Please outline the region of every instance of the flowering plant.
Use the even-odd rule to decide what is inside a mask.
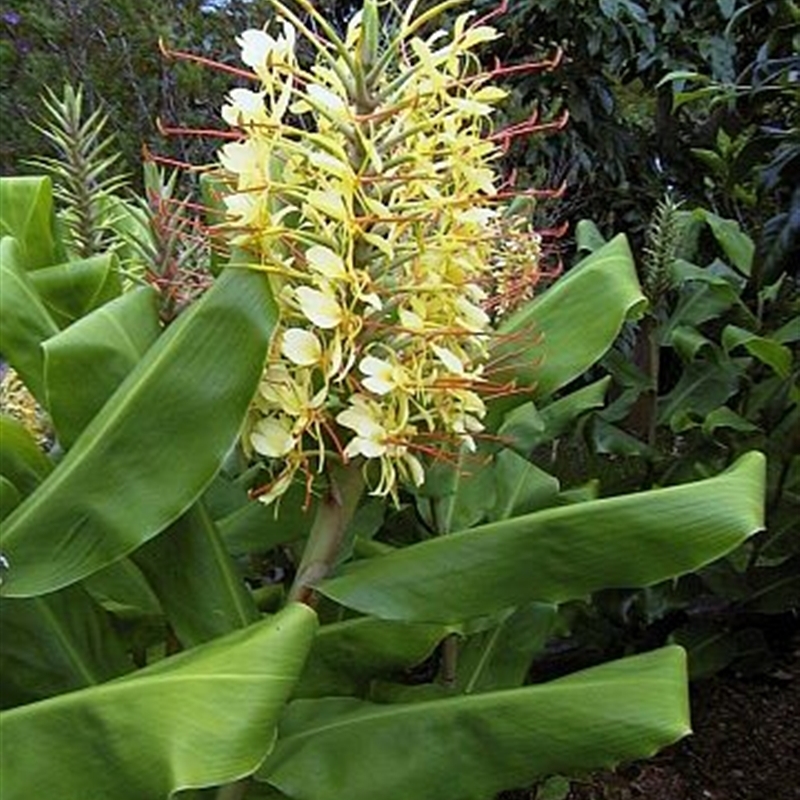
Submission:
[[[234,88],[221,112],[238,139],[222,147],[219,158],[228,180],[226,231],[249,265],[269,273],[280,311],[280,321],[245,435],[246,448],[277,463],[272,481],[258,494],[268,504],[285,492],[299,469],[310,478],[313,464],[322,469],[329,448],[344,462],[362,458],[373,494],[396,496],[399,481],[421,486],[425,475],[420,456],[440,457],[460,447],[473,449],[486,412],[485,397],[510,389],[491,380],[492,309],[503,301],[490,293],[500,284],[526,295],[539,276],[541,239],[525,218],[509,213],[508,201],[517,195],[498,168],[504,145],[513,136],[537,128],[535,121],[497,132],[491,123],[495,106],[507,93],[491,83],[501,70],[483,71],[474,50],[499,34],[471,11],[458,16],[452,32],[422,33],[429,21],[452,1],[415,16],[417,3],[410,3],[395,32],[382,43],[376,2],[369,0],[341,39],[309,1],[299,3],[325,36],[319,36],[279,1],[280,33],[248,29],[239,39],[242,61],[253,70],[258,89]],[[302,66],[296,52],[298,32],[312,44],[316,58],[310,66]]]

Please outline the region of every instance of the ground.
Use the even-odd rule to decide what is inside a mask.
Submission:
[[[601,772],[573,781],[568,795],[544,793],[547,798],[559,796],[559,800],[800,800],[800,636],[795,620],[794,633],[785,640],[782,655],[763,672],[747,675],[730,670],[691,685],[693,734],[648,760],[620,766],[615,772]],[[537,800],[536,788],[501,792],[496,800]]]
[[[766,674],[748,677],[735,674],[724,674],[692,685],[692,704],[693,734],[652,759],[623,767],[615,772],[596,775],[584,782],[574,782],[567,800],[800,800],[800,649],[799,645],[786,661]]]

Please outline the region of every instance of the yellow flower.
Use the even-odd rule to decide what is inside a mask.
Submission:
[[[313,366],[321,361],[323,352],[321,342],[314,333],[300,328],[292,328],[283,332],[281,346],[281,354],[294,364],[301,366]]]
[[[481,395],[492,389],[484,374],[496,305],[485,289],[512,284],[524,266],[526,282],[535,282],[540,250],[527,222],[509,215],[497,187],[505,184],[498,167],[503,144],[492,128],[493,109],[507,95],[483,74],[474,50],[499,35],[469,13],[458,15],[450,35],[442,29],[422,37],[412,3],[382,47],[375,26],[379,8],[394,5],[365,0],[365,9],[351,20],[344,39],[338,38],[311,4],[302,7],[317,20],[316,33],[304,28],[280,0],[271,0],[282,25],[277,36],[265,30],[246,30],[239,38],[243,62],[258,75],[258,86],[231,90],[221,116],[241,134],[241,140],[222,146],[219,159],[230,189],[224,198],[232,240],[270,275],[281,317],[260,388],[252,407],[245,439],[253,452],[275,461],[274,479],[260,498],[268,502],[278,497],[301,467],[308,475],[310,462],[320,465],[333,449],[343,460],[362,458],[373,492],[396,496],[399,482],[419,486],[425,478],[419,454],[431,451],[430,441],[442,442],[442,448],[474,448],[487,410]],[[295,55],[297,33],[311,38],[315,62],[300,68]]]

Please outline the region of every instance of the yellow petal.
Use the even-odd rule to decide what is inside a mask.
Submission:
[[[250,435],[250,441],[255,451],[262,455],[272,458],[279,458],[284,456],[294,448],[295,440],[285,425],[275,419],[265,418],[258,421]]]
[[[283,333],[281,344],[281,353],[292,362],[300,366],[311,366],[320,362],[322,355],[322,346],[316,335],[312,332],[297,328],[290,328]]]
[[[323,329],[331,329],[336,327],[342,322],[343,312],[335,297],[331,294],[303,286],[298,288],[295,293],[303,315],[316,326]]]
[[[392,391],[396,386],[393,364],[371,356],[367,356],[359,363],[359,368],[362,373],[367,376],[362,382],[365,388],[377,395],[383,395]]]
[[[329,248],[318,245],[313,245],[306,253],[306,258],[309,266],[315,271],[327,278],[332,280],[337,279],[343,280],[347,279],[347,274],[344,262],[340,255],[339,255]]]
[[[445,367],[452,373],[460,376],[464,374],[464,368],[460,359],[450,350],[432,343],[431,348]]]

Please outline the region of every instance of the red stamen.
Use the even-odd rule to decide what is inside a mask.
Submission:
[[[557,120],[545,123],[538,123],[538,111],[535,111],[528,120],[507,127],[487,137],[491,141],[500,141],[505,148],[510,140],[519,136],[528,134],[549,132],[562,130],[567,124],[569,120],[569,113],[566,109]]]
[[[489,80],[499,77],[504,77],[514,74],[523,74],[541,71],[552,71],[558,68],[563,60],[564,54],[563,49],[559,47],[556,52],[553,58],[540,61],[533,61],[515,65],[503,66],[499,59],[495,59],[495,67],[490,71],[481,74],[481,77]]]
[[[212,165],[201,166],[192,164],[188,162],[156,154],[149,150],[147,146],[143,144],[142,151],[142,156],[144,161],[160,164],[182,170],[193,172],[204,172],[217,168]]]
[[[495,18],[504,15],[508,10],[508,0],[501,0],[498,7],[479,18],[471,25],[469,27],[470,30],[485,24]]]
[[[191,53],[169,49],[164,42],[163,38],[159,38],[159,48],[163,56],[168,59],[173,59],[187,61],[250,80],[258,81],[259,77],[256,73],[245,70],[220,63],[213,60]]]
[[[157,117],[156,124],[159,133],[165,136],[206,136],[212,138],[220,138],[230,140],[241,140],[244,135],[240,132],[227,130],[211,129],[199,129],[180,127],[165,126],[161,119]]]

